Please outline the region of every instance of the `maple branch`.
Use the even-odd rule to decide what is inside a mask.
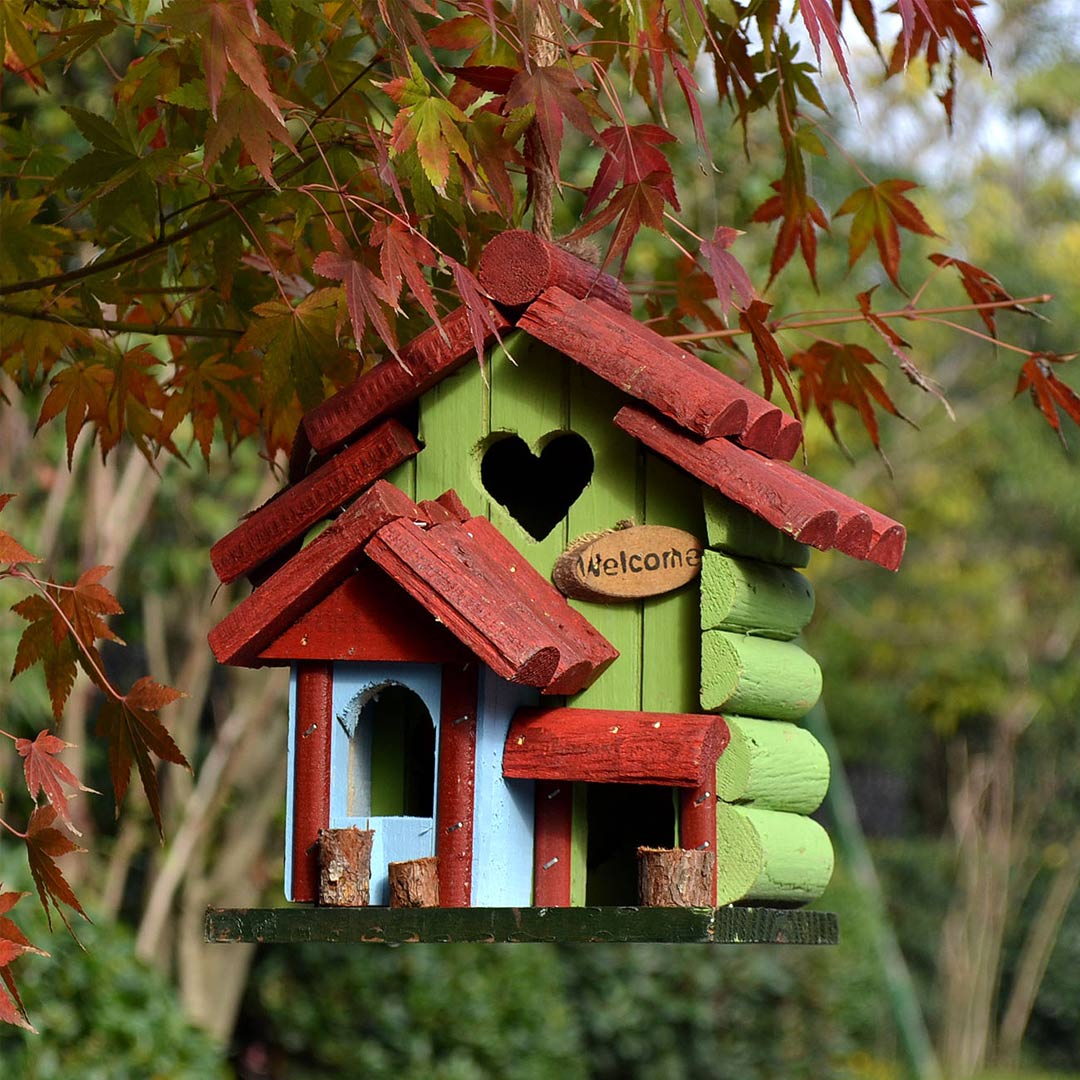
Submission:
[[[941,325],[969,335],[1001,348],[1023,355],[1030,358],[1043,354],[1041,350],[1031,350],[993,337],[985,333],[951,320],[929,317],[925,321]],[[1077,354],[1068,354],[1062,359],[1072,359]]]
[[[0,313],[36,321],[41,321],[80,328],[101,330],[113,333],[136,333],[154,336],[166,336],[240,339],[245,331],[237,329],[163,323],[143,324],[134,322],[103,319],[98,320],[82,317],[66,317],[42,310],[29,310],[0,302]]]
[[[2,817],[0,817],[0,826],[6,829],[14,836],[25,841],[28,837],[28,833],[21,832],[9,823]]]
[[[76,269],[31,280],[0,286],[0,296],[4,296],[47,288],[56,285],[66,285],[119,268],[166,249],[175,244],[227,219],[239,210],[262,198],[276,193],[267,187],[261,190],[249,192],[246,197],[197,222],[188,225],[124,254],[100,261],[89,263]],[[320,159],[313,157],[302,161],[284,174],[280,181],[285,182]],[[213,196],[206,201],[215,201],[221,196]]]

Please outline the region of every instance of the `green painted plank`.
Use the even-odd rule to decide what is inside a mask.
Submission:
[[[694,582],[683,588],[643,601],[642,706],[643,710],[681,713],[697,711],[700,674],[699,592]],[[645,524],[673,526],[701,537],[703,533],[699,483],[653,454],[647,454],[645,461]]]
[[[776,529],[763,520],[719,493],[705,489],[704,504],[708,546],[732,554],[795,567],[805,567],[809,561],[809,548]]]
[[[416,500],[416,461],[415,457],[407,460],[388,473],[385,479],[403,492],[411,499]]]
[[[822,680],[818,663],[803,650],[793,643],[711,629],[702,635],[701,680],[701,706],[708,711],[723,709],[738,714],[771,719],[794,721],[806,714],[820,697]]]
[[[473,515],[488,516],[489,500],[480,483],[479,466],[479,448],[488,433],[489,398],[487,385],[476,367],[476,360],[471,360],[423,395],[419,404],[419,437],[424,447],[416,458],[416,479],[415,496],[417,500],[434,499],[448,489],[455,489]]]
[[[821,896],[829,882],[833,867],[833,850],[826,831],[811,818],[800,815],[720,803],[717,812],[718,901],[723,904],[746,900],[781,901],[791,903],[807,903]]]
[[[727,715],[725,719],[730,733],[730,741],[717,763],[716,795],[727,802],[747,803],[759,808],[806,814],[812,813],[821,805],[828,788],[830,773],[829,759],[824,749],[811,733],[790,723],[773,720],[763,720]]]
[[[257,909],[207,909],[204,938],[211,943],[259,942],[268,944],[319,941],[346,943],[574,942],[663,942],[717,944],[838,944],[838,926],[835,913],[747,907],[719,908],[527,908],[413,909],[312,907],[297,905],[281,908]]]
[[[707,550],[703,557],[700,579],[701,608],[700,613],[701,630],[722,629],[786,640],[794,639],[810,621],[814,608],[814,591],[808,579],[794,569],[757,560],[733,557]]]
[[[522,334],[507,342],[509,353],[498,347],[493,349],[489,363],[490,396],[489,429],[493,439],[500,432],[514,432],[538,455],[552,433],[561,433],[569,430],[569,410],[567,380],[568,360],[560,354]],[[555,561],[567,545],[567,520],[563,520],[544,539],[536,540],[500,505],[492,500],[490,504],[490,519],[545,578],[549,576]]]
[[[626,400],[617,391],[577,365],[572,366],[568,378],[570,389],[570,428],[588,440],[595,460],[593,479],[570,510],[568,533],[571,542],[584,534],[607,530],[625,518],[641,524],[643,513],[643,458],[637,442],[613,425],[612,418]],[[576,600],[570,602],[620,651],[620,656],[593,686],[570,700],[573,705],[581,707],[641,710],[642,602],[602,604]]]

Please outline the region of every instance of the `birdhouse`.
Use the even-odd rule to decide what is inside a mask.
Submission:
[[[476,364],[469,310],[461,307],[303,417],[286,487],[214,546],[210,558],[223,583],[247,577],[255,587],[209,635],[214,655],[223,664],[291,666],[285,892],[290,901],[367,906],[365,940],[388,940],[389,905],[426,905],[412,937],[449,941],[449,908],[485,911],[483,939],[653,939],[748,940],[743,911],[771,910],[767,941],[791,936],[783,921],[823,892],[833,868],[830,841],[812,815],[827,791],[828,761],[820,745],[798,723],[821,693],[821,670],[795,640],[813,612],[813,590],[801,571],[813,546],[898,568],[906,539],[903,527],[789,465],[802,439],[799,421],[632,318],[624,286],[564,249],[526,233],[510,231],[491,241],[477,268],[495,326],[485,369]],[[260,930],[218,920],[217,939],[260,936]],[[832,940],[836,929],[818,921],[804,940]],[[591,913],[593,931],[574,921],[574,910]]]

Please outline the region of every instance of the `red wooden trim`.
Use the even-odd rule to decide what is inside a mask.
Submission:
[[[714,433],[732,435],[743,445],[771,457],[787,460],[794,456],[802,437],[802,426],[800,421],[704,361],[630,317],[590,300],[588,307],[627,334],[636,338],[640,348],[664,361],[666,375],[674,393],[682,392],[684,372],[691,371],[695,380],[705,380],[712,385],[712,393],[718,402],[741,401],[746,405],[746,415],[743,428],[739,431]]]
[[[435,501],[449,511],[456,520],[464,522],[473,516],[471,512],[452,488],[437,497]]]
[[[572,781],[638,783],[694,788],[714,776],[716,761],[730,739],[726,722],[711,714],[682,714],[566,708],[524,708],[516,710],[504,748],[503,767],[504,777]]]
[[[422,394],[466,361],[475,351],[466,308],[462,306],[445,316],[440,327],[433,325],[400,349],[403,364],[392,357],[381,361],[339,392],[305,415],[302,422],[305,433],[315,451],[324,452],[342,443],[356,432],[393,413]],[[501,333],[512,325],[492,306],[491,313]],[[495,340],[494,333],[485,337],[485,348]]]
[[[485,518],[475,517],[466,522],[465,528],[479,543],[484,552],[492,556],[512,573],[516,592],[550,628],[560,642],[560,662],[551,681],[542,693],[566,695],[577,693],[593,683],[618,657],[618,652],[583,615],[572,608],[550,581],[542,576],[492,523]]]
[[[209,643],[219,663],[258,666],[257,654],[327,595],[350,574],[356,565],[362,546],[377,529],[398,518],[419,515],[419,508],[400,491],[385,481],[378,481],[307,547],[302,550],[243,601],[210,632]]]
[[[471,879],[473,850],[475,765],[478,697],[478,668],[474,662],[445,665],[442,677],[439,754],[436,817],[436,854],[438,858],[439,904],[443,907],[468,907],[471,903]]]
[[[290,626],[259,653],[259,660],[270,662],[301,659],[359,661],[407,661],[437,663],[470,658],[467,651],[453,636],[368,560],[364,561],[343,583]]]
[[[357,441],[257,510],[211,548],[211,561],[220,579],[230,583],[275,554],[282,546],[299,537],[319,521],[397,465],[418,453],[421,447],[408,430],[394,420],[388,420],[363,435]]]
[[[723,439],[700,442],[637,407],[625,406],[615,417],[615,424],[658,453],[782,531],[812,546],[827,549],[833,546],[839,524],[839,514],[818,493],[781,471],[781,463],[764,458]]]
[[[512,230],[501,234],[488,243],[481,256],[477,270],[477,277],[485,291],[498,302],[510,306],[520,306],[532,302],[547,288],[555,286],[578,298],[593,297],[615,308],[628,313],[632,306],[629,294],[621,282],[563,248],[532,233],[522,230]]]
[[[319,829],[329,828],[332,703],[332,665],[325,663],[302,663],[297,665],[296,728],[293,752],[293,776],[292,895],[294,901],[313,902],[318,894],[318,875],[317,842]]]
[[[680,844],[683,849],[715,851],[717,832],[717,799],[715,793],[715,767],[712,772],[698,787],[685,789],[680,792]],[[715,906],[717,898],[717,867],[714,863],[711,891],[711,903]]]
[[[709,375],[679,363],[672,365],[669,354],[641,338],[639,331],[607,319],[605,305],[580,301],[559,289],[547,289],[518,319],[519,328],[554,348],[630,396],[641,399],[692,432],[707,436],[741,434],[748,422],[748,407],[742,396],[721,394]]]
[[[540,781],[535,784],[534,907],[571,907],[572,862],[573,783],[566,781]]]
[[[366,544],[365,553],[502,678],[540,688],[550,683],[560,661],[558,645],[536,615],[517,598],[513,575],[485,555],[458,522],[448,522],[424,531],[404,521],[387,524]]]

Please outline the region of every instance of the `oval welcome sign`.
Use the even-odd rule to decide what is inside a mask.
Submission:
[[[614,530],[571,547],[556,562],[552,575],[553,582],[565,595],[577,598],[611,602],[659,595],[680,587],[699,575],[704,544],[692,534],[669,526],[647,525]]]

